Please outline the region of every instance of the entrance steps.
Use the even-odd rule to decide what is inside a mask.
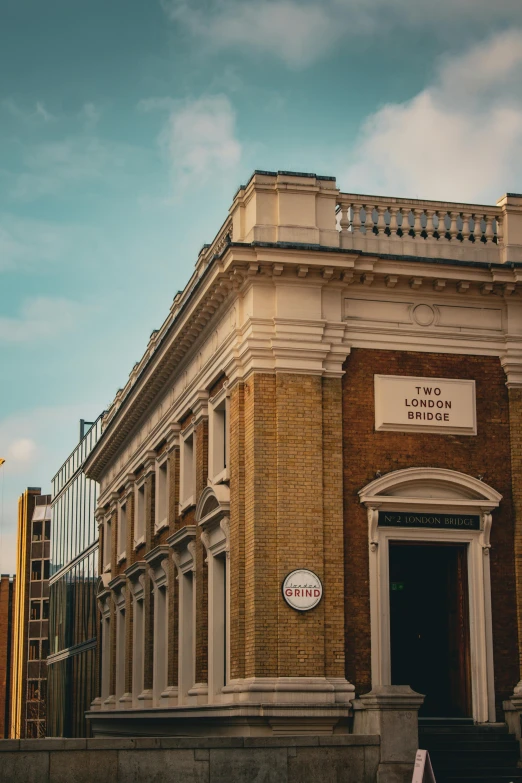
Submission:
[[[520,761],[520,746],[514,735],[509,734],[507,725],[498,723],[475,725],[470,721],[419,719],[419,747],[428,751],[437,783],[522,783],[522,767],[518,765]]]

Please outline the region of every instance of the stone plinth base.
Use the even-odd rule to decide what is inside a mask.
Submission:
[[[510,699],[503,702],[503,708],[507,725],[510,733],[515,734],[518,740],[522,741],[522,681],[520,681],[514,689],[514,692]]]
[[[168,709],[91,711],[86,714],[95,737],[185,736],[260,736],[283,735],[321,735],[348,734],[348,725],[352,712],[349,704],[267,704],[234,704],[183,706]]]
[[[415,692],[408,686],[377,686],[369,693],[362,696],[354,702],[354,734],[359,733],[364,734],[369,733],[381,735],[381,748],[380,761],[376,779],[378,783],[410,783],[414,766],[415,758],[418,747],[418,711],[424,700],[424,696]]]
[[[229,737],[195,738],[185,737],[149,738],[6,740],[0,740],[0,783],[62,783],[67,780],[76,783],[114,783],[118,781],[154,781],[158,783],[171,783],[175,781],[197,781],[201,783],[243,783],[256,780],[270,783],[330,783],[337,780],[346,783],[375,783],[379,758],[379,736],[345,735],[341,736],[271,737]]]

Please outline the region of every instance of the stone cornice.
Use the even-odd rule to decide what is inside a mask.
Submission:
[[[183,527],[167,538],[167,543],[169,547],[182,549],[180,548],[186,547],[188,543],[194,539],[196,535],[196,525],[189,525]]]
[[[321,285],[367,289],[381,284],[392,289],[406,280],[410,289],[422,293],[429,290],[464,296],[474,295],[508,297],[515,295],[516,286],[522,278],[522,269],[517,265],[484,264],[443,259],[410,258],[347,251],[331,248],[283,243],[231,243],[226,245],[220,258],[206,268],[173,321],[154,338],[154,350],[133,384],[128,384],[119,396],[119,404],[112,409],[103,434],[85,464],[85,473],[98,481],[105,469],[162,390],[171,382],[173,373],[191,352],[203,333],[211,334],[210,323],[230,298],[231,291],[244,292],[254,283],[269,285],[293,283],[304,286]],[[307,348],[301,358],[291,357],[286,346],[276,340],[271,349],[276,361],[274,367],[265,367],[261,361],[259,369],[263,371],[307,372]],[[332,342],[332,348],[319,357],[317,344],[312,363],[318,367],[311,371],[339,375],[343,359],[349,351],[349,346],[341,346],[343,337]],[[250,365],[252,369],[257,349],[251,341],[248,347]],[[223,366],[233,383],[238,372]],[[243,375],[252,371],[247,367]],[[298,353],[304,349],[296,346]]]
[[[126,578],[123,574],[119,574],[119,575],[113,578],[108,584],[108,588],[113,591],[117,592],[123,588],[126,584]]]
[[[158,545],[146,554],[144,556],[144,560],[149,564],[149,572],[153,582],[156,587],[162,587],[167,584],[168,576],[168,571],[163,561],[168,560],[171,550],[168,545]]]
[[[141,561],[137,561],[127,568],[126,568],[124,572],[126,576],[130,581],[134,581],[138,579],[140,575],[146,572],[147,568],[147,564],[145,560]]]

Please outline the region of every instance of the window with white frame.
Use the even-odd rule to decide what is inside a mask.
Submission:
[[[118,531],[118,561],[123,560],[126,556],[126,545],[128,524],[127,521],[127,504],[126,501],[120,504],[119,508]]]
[[[135,547],[137,546],[145,540],[145,484],[143,480],[139,485],[136,486],[135,503],[135,517],[134,540]]]
[[[180,505],[182,510],[191,506],[194,504],[195,486],[195,462],[194,431],[192,427],[182,435],[180,453],[181,457],[180,464]]]
[[[225,386],[212,400],[209,406],[209,477],[214,484],[229,480],[229,397]]]
[[[156,531],[168,525],[168,463],[167,456],[163,455],[158,461],[156,465],[156,493],[155,516],[155,525]]]
[[[107,572],[111,570],[111,556],[112,534],[112,519],[110,515],[104,519],[103,538],[103,560],[104,572]]]
[[[125,690],[125,603],[117,607],[116,616],[116,672],[115,693],[116,699],[122,698]]]

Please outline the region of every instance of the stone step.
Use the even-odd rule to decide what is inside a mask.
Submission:
[[[475,734],[478,736],[501,735],[509,734],[507,724],[466,724],[458,723],[454,724],[446,723],[432,724],[427,725],[419,724],[419,736],[429,735],[430,736],[440,734]]]
[[[492,751],[487,750],[483,751],[454,750],[446,752],[430,751],[430,757],[433,766],[442,769],[464,768],[479,769],[495,767],[516,767],[519,757],[517,749],[513,751],[496,750]]]
[[[465,735],[455,740],[449,736],[435,737],[430,737],[428,742],[430,750],[439,752],[445,750],[451,751],[460,749],[465,750],[477,751],[484,750],[504,750],[508,751],[519,752],[519,746],[515,738],[510,735],[503,737],[483,739],[478,739]],[[423,747],[421,737],[420,746]]]
[[[435,778],[438,783],[522,783],[522,777],[520,768],[516,774],[506,774],[505,770],[497,772],[487,771],[483,774],[472,772],[464,774],[454,774],[446,776],[438,775],[435,771]]]

